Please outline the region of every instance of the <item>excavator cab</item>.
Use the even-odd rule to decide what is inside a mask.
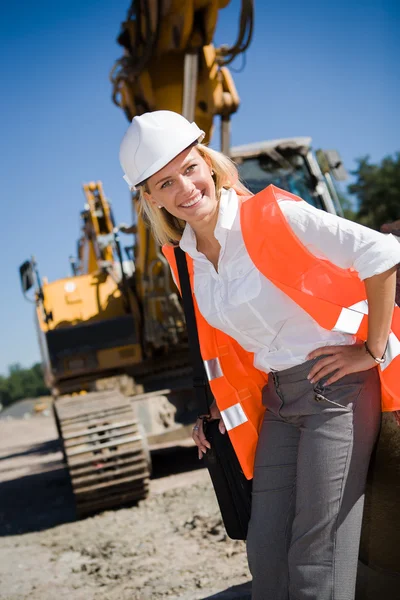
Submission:
[[[231,149],[230,156],[237,164],[240,176],[245,185],[255,194],[271,184],[277,186],[299,196],[314,206],[332,213],[342,215],[342,210],[339,201],[335,199],[336,190],[332,182],[328,186],[327,175],[331,171],[322,172],[311,145],[312,141],[310,137],[298,137],[294,138],[280,139],[238,146]]]

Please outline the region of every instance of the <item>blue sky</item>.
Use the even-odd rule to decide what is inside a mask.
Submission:
[[[123,180],[118,161],[119,144],[127,125],[126,116],[111,102],[110,68],[123,51],[115,41],[131,0],[72,0],[63,3],[40,1],[9,3],[3,8],[0,26],[1,71],[2,93],[0,97],[1,206],[0,237],[2,244],[0,334],[0,373],[5,373],[9,364],[17,362],[27,367],[39,359],[33,317],[33,307],[22,298],[17,270],[20,263],[32,254],[36,256],[42,274],[54,279],[69,275],[68,256],[74,252],[79,230],[79,212],[83,207],[82,182],[101,178],[119,221],[130,221],[129,193]],[[400,149],[398,57],[400,53],[400,9],[397,2],[388,0],[355,2],[339,0],[335,3],[283,1],[275,4],[256,0],[256,17],[253,41],[248,51],[244,72],[233,74],[241,99],[240,111],[232,118],[233,145],[279,137],[312,135],[315,147],[339,149],[348,170],[354,169],[354,158],[367,154],[375,161]],[[232,0],[228,8],[221,12],[216,37],[217,44],[234,42],[237,32],[239,0]],[[240,57],[233,66],[240,68]]]

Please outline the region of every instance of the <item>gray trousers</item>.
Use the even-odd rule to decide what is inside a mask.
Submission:
[[[298,366],[272,374],[263,392],[263,402],[267,409],[261,430],[256,453],[251,517],[248,534],[247,547],[249,566],[253,577],[252,600],[353,600],[354,596],[366,477],[370,456],[380,427],[380,384],[377,369],[351,374],[331,385],[311,384],[306,377],[317,358]]]

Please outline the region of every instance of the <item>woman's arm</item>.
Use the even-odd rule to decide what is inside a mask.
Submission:
[[[368,336],[367,345],[374,357],[381,358],[385,351],[391,324],[395,301],[396,267],[392,268],[380,274],[375,275],[364,280],[368,303]],[[369,369],[378,366],[363,344],[356,344],[355,345],[327,346],[319,348],[309,354],[307,358],[311,359],[323,356],[312,368],[308,376],[312,383],[316,383],[322,378],[331,375],[325,385],[333,383],[348,374]]]
[[[390,329],[395,299],[396,266],[400,263],[400,245],[393,236],[387,236],[361,225],[317,209],[304,202],[282,201],[279,205],[284,215],[295,234],[310,252],[321,258],[327,259],[339,267],[346,269],[353,268],[364,282],[369,306],[369,328],[367,344],[375,357],[381,357],[384,353]],[[327,381],[327,385],[350,373],[369,369],[378,365],[361,344],[344,346],[325,346],[310,353],[307,358],[310,359],[325,355],[310,371],[309,378],[314,382],[335,372]]]
[[[400,245],[393,235],[385,235],[362,225],[315,208],[304,202],[281,201],[279,205],[288,223],[295,234],[311,253],[318,257],[327,259],[338,267],[346,269],[351,268],[357,272],[361,280],[383,273],[400,263]]]
[[[372,353],[376,357],[380,357],[384,354],[389,334],[395,301],[396,283],[396,266],[378,275],[375,275],[364,280],[367,295],[369,311],[368,324],[368,337],[367,344]]]
[[[194,441],[198,448],[198,456],[201,460],[203,456],[211,446],[209,442],[206,438],[203,427],[203,420],[200,418],[198,418],[192,432],[192,437]],[[210,406],[210,414],[213,419],[220,419],[219,427],[219,431],[223,434],[225,434],[226,430],[221,414],[218,408],[215,399]]]

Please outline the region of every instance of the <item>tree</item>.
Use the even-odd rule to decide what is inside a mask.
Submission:
[[[348,186],[348,191],[357,196],[359,203],[359,207],[356,219],[361,223],[378,230],[383,224],[392,222],[400,218],[400,152],[392,156],[388,156],[383,159],[380,165],[372,164],[371,165],[369,155],[358,159],[358,168],[352,174],[356,176],[356,182]]]
[[[35,398],[42,395],[47,395],[49,392],[44,383],[42,369],[39,363],[33,365],[30,369],[26,369],[17,363],[9,366],[8,377],[0,376],[0,402],[4,407],[16,401],[25,398]]]
[[[343,208],[344,217],[349,220],[356,221],[357,217],[357,213],[355,212],[354,207],[350,200],[345,194],[338,190],[337,191],[338,196],[342,210]]]
[[[0,376],[0,404],[1,406],[5,406],[11,403],[11,397],[8,389],[7,382],[7,378],[3,376]]]

